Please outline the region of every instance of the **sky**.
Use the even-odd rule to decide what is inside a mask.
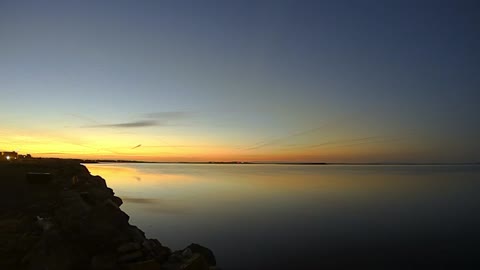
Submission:
[[[480,162],[480,49],[480,2],[474,1],[184,1],[0,1],[0,150],[13,150],[39,157],[146,160],[151,161],[212,161],[369,162]]]

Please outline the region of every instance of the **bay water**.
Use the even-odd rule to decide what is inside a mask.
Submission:
[[[424,267],[471,265],[477,263],[475,257],[480,254],[480,166],[468,165],[435,166],[419,165],[410,166],[396,165],[280,165],[254,164],[181,164],[147,163],[100,163],[86,165],[92,175],[101,175],[124,203],[121,207],[130,217],[130,223],[142,229],[149,238],[156,238],[171,249],[181,249],[193,242],[202,244],[213,250],[222,269],[329,269],[367,265],[402,269]]]

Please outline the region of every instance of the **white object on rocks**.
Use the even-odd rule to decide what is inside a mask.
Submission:
[[[43,231],[47,231],[51,229],[53,227],[53,223],[48,220],[48,219],[37,216],[37,222],[40,227],[42,227]]]

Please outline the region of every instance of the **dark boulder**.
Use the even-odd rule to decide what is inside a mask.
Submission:
[[[191,243],[186,249],[190,249],[192,253],[197,253],[201,255],[205,258],[209,265],[214,266],[216,265],[216,259],[213,252],[209,249],[205,247],[195,243]]]
[[[111,191],[107,189],[93,187],[88,189],[88,192],[95,202],[102,202],[108,199],[112,198],[113,195]]]
[[[167,247],[163,246],[157,239],[146,239],[142,244],[144,248],[149,255],[154,258],[159,262],[164,262],[168,260],[168,259],[171,254],[171,250]]]
[[[60,226],[63,230],[71,232],[82,230],[86,220],[90,212],[91,208],[84,200],[78,192],[70,191],[63,191],[61,194],[62,201],[61,202],[61,206],[55,210],[55,220]]]
[[[185,270],[209,270],[209,264],[206,259],[205,257],[198,253],[194,253],[191,257],[186,260],[181,264],[180,269]]]
[[[116,196],[113,196],[112,200],[119,208],[123,203],[122,199]]]
[[[89,180],[89,182],[93,183],[95,185],[103,188],[107,188],[106,182],[102,177],[98,176],[91,176]]]
[[[143,255],[142,251],[138,250],[133,252],[121,255],[118,258],[118,262],[123,263],[134,262],[141,261],[142,258],[144,258],[144,253]]]
[[[96,245],[88,245],[89,249],[96,250],[103,250],[117,247],[121,244],[129,241],[128,233],[127,232],[130,225],[128,224],[129,216],[115,206],[110,204],[100,204],[93,207],[88,216],[87,220],[78,235],[81,239],[78,240],[87,243],[100,243]]]
[[[120,253],[127,253],[139,250],[143,247],[142,246],[140,243],[133,242],[129,242],[121,245],[117,248],[117,252]]]
[[[146,240],[145,233],[137,227],[132,225],[129,225],[128,230],[128,234],[130,237],[132,241],[142,243]]]

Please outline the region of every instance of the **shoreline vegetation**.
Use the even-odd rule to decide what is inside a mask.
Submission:
[[[119,208],[123,202],[107,184],[103,177],[91,175],[87,168],[80,164],[80,160],[32,158],[12,161],[0,161],[0,201],[3,205],[0,215],[0,269],[53,269],[57,270],[78,269],[107,270],[139,270],[156,269],[175,270],[179,269],[206,270],[217,269],[215,256],[211,250],[198,244],[193,243],[183,249],[174,251],[163,245],[156,239],[148,239],[142,230],[129,223],[129,216]]]

